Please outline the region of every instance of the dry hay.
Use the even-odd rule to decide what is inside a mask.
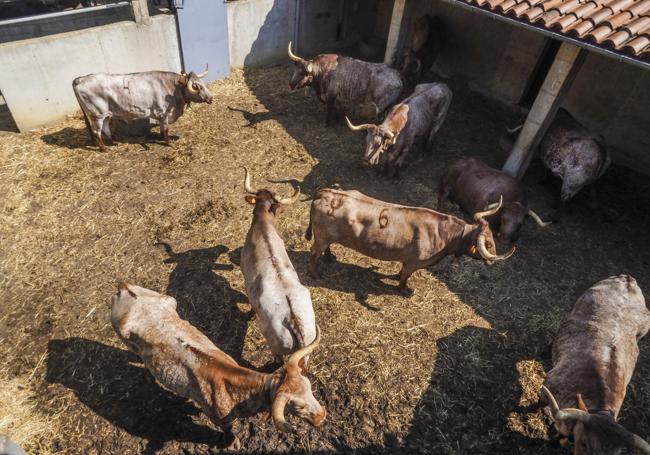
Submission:
[[[271,355],[257,326],[250,323],[238,253],[251,220],[251,209],[243,200],[241,166],[250,167],[254,184],[287,193],[297,183],[308,197],[319,187],[338,184],[390,201],[433,207],[440,173],[449,162],[464,154],[477,155],[498,166],[502,158],[495,153],[503,125],[515,121],[516,113],[468,91],[462,83],[451,83],[455,98],[432,157],[412,153],[399,181],[388,180],[358,165],[364,138],[340,126],[324,128],[325,111],[313,98],[287,93],[287,67],[239,72],[211,86],[217,97],[212,105],[197,105],[171,128],[171,134],[181,136],[171,146],[131,139],[100,153],[90,144],[82,121],[77,117],[37,133],[3,135],[0,141],[1,226],[0,275],[3,309],[0,319],[0,355],[5,359],[8,379],[33,375],[29,388],[35,406],[29,415],[56,416],[56,434],[38,438],[43,444],[33,453],[205,453],[218,436],[194,407],[148,381],[139,362],[118,343],[109,322],[109,300],[117,280],[124,279],[176,297],[180,313],[207,334],[221,348],[246,365],[267,370]],[[578,199],[566,221],[545,231],[527,223],[516,255],[509,261],[490,267],[468,258],[416,272],[409,282],[416,294],[408,300],[395,291],[398,264],[381,263],[335,245],[336,264],[323,264],[324,279],[315,281],[306,273],[309,245],[303,236],[308,219],[308,199],[281,213],[277,226],[301,279],[310,287],[324,345],[313,356],[312,376],[316,395],[326,403],[329,417],[321,429],[302,428],[297,435],[281,435],[258,417],[240,422],[238,429],[246,451],[290,450],[383,453],[553,453],[541,415],[530,409],[550,360],[546,350],[561,320],[582,290],[603,277],[629,271],[649,290],[648,254],[634,245],[648,230],[646,182],[616,168],[605,178],[604,205],[612,222],[596,223],[585,199]],[[648,434],[650,387],[640,379],[649,374],[647,340],[623,413],[637,415],[641,434]],[[547,216],[558,187],[537,184],[535,167],[526,179],[536,211]]]

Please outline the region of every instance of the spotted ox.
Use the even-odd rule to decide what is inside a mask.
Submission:
[[[636,449],[645,455],[650,455],[650,445],[641,438],[625,429],[617,420],[639,353],[638,342],[650,329],[650,315],[643,295],[634,278],[627,274],[608,278],[595,284],[579,297],[571,312],[562,323],[553,345],[553,367],[547,374],[542,393],[554,418],[556,427],[562,437],[573,435],[575,455],[619,455],[627,448]]]

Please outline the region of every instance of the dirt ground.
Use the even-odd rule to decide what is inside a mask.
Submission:
[[[251,323],[238,256],[253,214],[243,197],[243,164],[251,168],[254,184],[289,193],[297,183],[307,197],[318,188],[338,184],[388,201],[433,207],[438,180],[445,166],[462,155],[475,155],[498,167],[505,158],[497,145],[504,127],[518,121],[518,113],[468,90],[464,81],[448,81],[455,95],[432,156],[411,154],[399,180],[389,180],[359,165],[365,135],[350,132],[343,124],[326,129],[324,109],[313,97],[288,92],[289,67],[238,72],[212,86],[216,103],[195,106],[170,129],[178,138],[170,148],[154,141],[127,140],[101,154],[91,143],[79,117],[36,133],[0,136],[0,305],[0,433],[8,433],[34,454],[203,454],[223,440],[193,405],[148,381],[140,362],[118,340],[109,322],[109,299],[121,279],[175,296],[181,315],[201,329],[216,345],[245,365],[269,371],[271,355],[255,322]],[[301,279],[310,289],[324,341],[312,358],[311,374],[316,396],[326,404],[329,418],[318,430],[299,422],[297,435],[283,435],[258,417],[237,424],[245,452],[552,454],[565,450],[551,445],[541,413],[530,409],[550,364],[549,345],[560,323],[582,291],[601,278],[628,272],[650,293],[650,251],[644,239],[650,227],[650,196],[648,178],[615,166],[604,176],[600,190],[604,221],[592,212],[587,195],[577,197],[563,221],[544,230],[529,222],[522,231],[517,252],[510,260],[491,266],[466,258],[455,264],[450,260],[415,274],[409,283],[416,293],[409,299],[396,292],[397,263],[381,263],[335,245],[336,263],[323,263],[324,278],[316,281],[307,274],[309,243],[304,238],[310,201],[302,201],[280,215],[277,226]],[[639,434],[650,438],[650,339],[640,341],[641,354],[621,415]],[[558,182],[541,183],[542,171],[535,162],[525,179],[535,210],[546,218],[553,214]],[[454,205],[452,213],[468,218]]]

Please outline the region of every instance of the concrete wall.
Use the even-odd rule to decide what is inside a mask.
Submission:
[[[541,35],[508,25],[439,1],[408,1],[402,28],[411,27],[412,23],[425,13],[429,13],[440,18],[442,26],[441,34],[442,38],[441,52],[434,66],[434,70],[444,76],[460,76],[468,79],[473,88],[509,104],[518,103],[523,94],[544,46],[545,38]]]
[[[175,20],[173,16],[160,15],[152,18],[152,25],[137,25],[133,22],[122,22],[99,27],[10,43],[0,44],[0,88],[20,132],[56,123],[79,108],[70,84],[75,77],[95,72],[123,73],[152,70],[180,71],[181,67]]]
[[[293,39],[295,18],[295,0],[239,0],[227,4],[228,16],[230,67],[261,66],[287,61],[287,43]]]

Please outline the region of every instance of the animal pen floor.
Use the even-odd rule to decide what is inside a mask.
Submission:
[[[0,434],[8,433],[32,453],[117,454],[204,454],[220,437],[192,404],[167,392],[148,380],[140,362],[118,341],[109,321],[109,299],[122,279],[175,296],[181,314],[242,364],[269,371],[271,355],[257,326],[250,319],[238,257],[253,213],[243,198],[243,165],[250,167],[254,184],[288,192],[295,183],[309,196],[318,188],[338,184],[388,201],[434,207],[438,180],[445,166],[462,155],[478,155],[497,167],[504,157],[497,143],[505,125],[517,122],[517,113],[468,90],[464,82],[450,81],[454,96],[448,117],[439,134],[434,156],[411,154],[399,180],[389,180],[359,165],[365,135],[352,133],[342,124],[326,129],[324,108],[312,97],[288,92],[289,67],[240,71],[211,86],[217,100],[211,105],[196,105],[170,129],[178,138],[171,148],[158,143],[123,142],[100,154],[90,142],[80,117],[35,133],[0,136],[0,244],[0,357]],[[563,221],[544,230],[529,222],[524,227],[517,252],[510,260],[490,266],[465,258],[417,272],[409,282],[416,294],[406,299],[395,291],[398,264],[378,262],[335,245],[336,263],[323,263],[324,279],[314,281],[307,272],[309,244],[304,238],[310,201],[299,202],[280,215],[277,226],[302,281],[309,287],[324,340],[312,358],[311,372],[316,394],[329,410],[325,424],[316,430],[300,423],[298,435],[280,434],[261,418],[244,419],[236,426],[245,452],[300,451],[324,453],[558,453],[565,449],[550,446],[542,414],[529,408],[550,365],[549,343],[580,293],[596,281],[614,274],[631,273],[650,295],[650,250],[645,239],[649,230],[650,196],[648,178],[614,166],[603,179],[600,191],[605,221],[596,218],[585,195],[577,197]],[[650,339],[640,341],[641,355],[621,414],[642,435],[650,438]],[[558,182],[540,184],[541,170],[536,163],[525,178],[535,210],[544,217],[551,215]],[[450,210],[467,219],[454,205]]]

